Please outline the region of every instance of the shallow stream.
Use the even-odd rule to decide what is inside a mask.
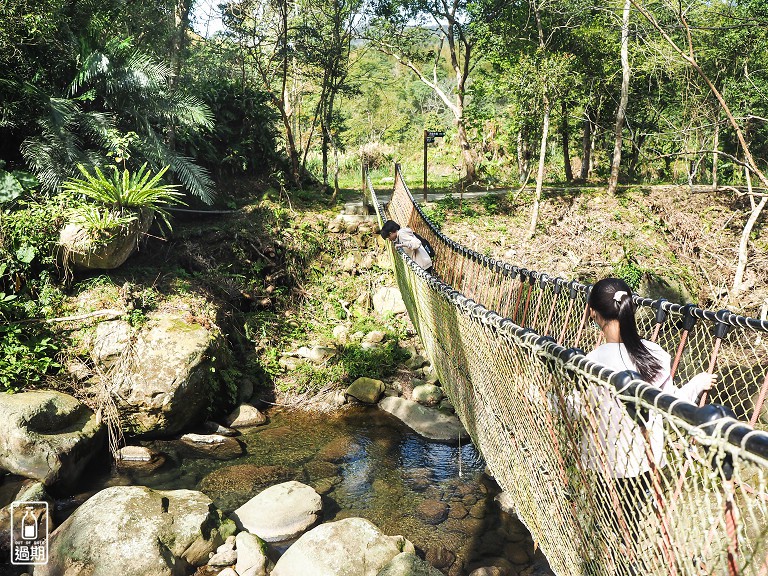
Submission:
[[[145,444],[167,455],[164,465],[151,473],[113,468],[109,473],[92,474],[79,495],[59,497],[54,505],[58,523],[89,495],[109,485],[128,484],[144,485],[157,489],[198,489],[209,495],[223,512],[229,513],[268,486],[294,478],[315,488],[323,497],[323,521],[331,521],[353,516],[367,518],[388,535],[400,534],[408,538],[429,561],[448,575],[464,576],[477,566],[504,565],[508,574],[517,574],[531,567],[534,560],[533,545],[525,527],[513,517],[501,511],[494,498],[499,492],[497,484],[484,473],[485,463],[473,445],[450,446],[425,440],[392,416],[376,408],[353,406],[332,415],[275,409],[268,412],[269,424],[244,431],[238,438],[246,447],[245,455],[229,460],[191,457],[180,441],[153,441]],[[286,545],[273,548],[278,555]]]

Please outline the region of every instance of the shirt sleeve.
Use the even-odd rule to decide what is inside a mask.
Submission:
[[[421,242],[414,234],[410,229],[401,228],[398,233],[398,239],[399,243],[408,248],[412,250],[416,250],[422,245]]]
[[[679,397],[693,403],[697,403],[699,397],[710,382],[712,378],[711,374],[703,371],[695,376],[684,385],[682,387],[677,395]]]

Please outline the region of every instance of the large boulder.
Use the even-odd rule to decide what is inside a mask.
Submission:
[[[221,517],[209,498],[200,492],[189,490],[155,491],[143,486],[117,486],[102,490],[82,504],[49,538],[49,564],[35,567],[34,576],[147,576],[180,576],[190,573],[192,568],[207,563],[209,556],[224,541],[220,532]]]
[[[104,322],[98,327],[93,344],[94,354],[110,380],[121,415],[124,431],[136,435],[156,437],[174,435],[202,421],[205,409],[220,392],[221,386],[212,359],[226,357],[224,338],[218,329],[203,326],[179,312],[153,314],[146,324],[135,331],[123,321]]]
[[[321,496],[312,488],[297,481],[290,481],[269,487],[232,513],[230,517],[234,520],[237,526],[257,536],[266,542],[277,542],[289,540],[297,537],[317,522],[322,508]]]
[[[427,562],[412,553],[404,552],[394,557],[384,568],[378,572],[377,576],[443,576],[442,572],[432,566]]]
[[[387,286],[383,286],[374,293],[372,300],[374,309],[378,313],[382,315],[389,313],[394,314],[406,313],[406,308],[400,291],[397,287]]]
[[[416,553],[413,544],[401,536],[386,536],[371,522],[362,518],[348,518],[342,520],[321,525],[302,535],[283,555],[276,564],[270,576],[374,576],[396,556],[402,552]]]
[[[458,442],[459,438],[464,441],[469,438],[459,419],[454,415],[446,414],[436,409],[421,405],[417,402],[397,397],[385,397],[378,404],[381,409],[395,416],[420,435],[428,439],[440,442],[451,443]]]
[[[18,475],[39,480],[48,486],[63,480],[70,484],[76,481],[85,466],[93,456],[99,453],[105,444],[105,436],[103,427],[96,415],[86,406],[72,396],[57,391],[31,391],[22,393],[0,395],[0,467]]]
[[[385,385],[381,380],[365,377],[359,377],[346,389],[346,395],[350,396],[364,403],[371,404],[375,404],[381,396],[385,389]]]
[[[94,238],[82,224],[70,222],[62,228],[58,242],[62,253],[65,266],[81,269],[113,269],[121,266],[137,248],[139,241],[149,229],[154,220],[154,211],[150,209],[134,210],[135,219],[131,222],[116,229],[116,231],[106,238]]]

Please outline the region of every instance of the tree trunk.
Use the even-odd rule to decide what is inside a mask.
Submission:
[[[623,135],[623,130],[628,99],[630,76],[630,71],[628,59],[629,24],[631,4],[631,0],[625,0],[624,4],[623,13],[621,37],[621,48],[622,80],[620,101],[616,116],[615,135],[615,142],[610,176],[608,184],[608,194],[615,194],[618,182],[621,158]]]
[[[768,200],[768,196],[763,196],[757,204],[754,200],[754,198],[751,194],[752,190],[751,178],[749,169],[745,168],[746,179],[752,207],[750,215],[743,229],[739,245],[738,254],[738,261],[735,273],[734,281],[729,296],[730,300],[736,298],[742,289],[741,287],[748,260],[748,250],[749,240],[752,230]]]
[[[716,118],[714,129],[712,163],[712,192],[717,191],[718,187],[718,164],[719,136],[720,130],[718,118]]]
[[[520,183],[526,182],[530,174],[530,152],[528,146],[528,142],[522,131],[522,129],[518,131],[517,138],[517,155],[519,176],[518,178]]]
[[[328,138],[328,129],[324,118],[322,118],[320,127],[321,131],[321,142],[322,164],[322,169],[323,185],[327,187],[328,185],[328,149],[329,145]]]
[[[179,78],[181,74],[181,70],[187,30],[189,27],[189,16],[191,8],[191,0],[177,0],[174,5],[174,19],[170,52],[170,65],[172,73],[169,82],[169,89],[171,92],[175,90]],[[172,120],[167,128],[166,134],[167,144],[170,150],[175,150],[176,131],[174,122]]]
[[[638,166],[640,162],[640,153],[646,137],[642,134],[636,134],[636,137],[632,139],[631,144],[632,153],[630,157],[628,171],[630,178],[634,180],[636,178]]]
[[[547,145],[548,134],[550,119],[550,109],[551,105],[548,96],[545,94],[543,98],[544,114],[540,150],[535,194],[530,225],[527,234],[527,238],[532,238],[534,234],[538,219],[539,207],[542,192]]]
[[[570,134],[569,133],[569,110],[565,98],[561,102],[561,112],[562,118],[561,131],[563,158],[564,162],[565,176],[567,182],[573,182],[573,176],[570,158],[569,143]]]
[[[579,178],[582,181],[586,182],[588,178],[591,167],[592,134],[592,123],[589,108],[586,108],[584,112],[582,142],[582,163]]]
[[[462,156],[462,161],[465,173],[465,182],[470,183],[476,181],[476,160],[471,147],[466,131],[465,125],[463,96],[457,98],[457,108],[459,111],[459,115],[457,119],[457,134]]]

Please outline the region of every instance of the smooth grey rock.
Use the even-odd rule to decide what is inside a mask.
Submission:
[[[333,337],[334,341],[340,344],[344,344],[348,341],[349,337],[349,327],[344,325],[336,325],[333,330]]]
[[[420,354],[416,354],[407,360],[405,363],[407,367],[413,370],[417,370],[428,364],[429,360]]]
[[[237,407],[233,412],[229,414],[225,420],[226,425],[233,428],[248,427],[263,425],[267,422],[266,416],[255,407],[249,404],[245,403]]]
[[[218,551],[209,559],[208,564],[210,566],[230,566],[236,563],[238,555],[237,551],[230,549]]]
[[[426,438],[441,442],[451,443],[458,442],[459,436],[463,440],[468,439],[468,435],[458,418],[454,415],[445,414],[434,408],[424,406],[414,401],[396,397],[385,397],[379,403],[379,407],[400,419],[413,430]]]
[[[61,481],[71,484],[75,482],[90,459],[105,447],[105,436],[104,429],[98,418],[89,408],[73,397],[63,393],[49,390],[38,390],[14,394],[0,394],[0,467],[18,475],[39,480],[47,486]]]
[[[170,436],[181,432],[200,422],[212,395],[220,391],[222,385],[210,359],[226,357],[224,336],[218,329],[208,328],[187,318],[182,311],[152,313],[145,325],[131,332],[128,342],[122,342],[122,331],[117,335],[97,332],[92,347],[95,352],[99,352],[99,362],[105,370],[112,367],[114,373],[110,376],[124,431],[135,435],[154,436]]]
[[[298,349],[296,353],[300,358],[304,358],[315,364],[320,364],[328,360],[336,354],[336,349],[328,346],[310,346],[312,347],[303,346]]]
[[[238,440],[232,437],[215,434],[203,435],[193,433],[183,434],[180,440],[185,447],[182,452],[193,457],[208,457],[221,460],[236,458],[244,453],[244,447]]]
[[[190,490],[156,491],[140,486],[116,486],[100,491],[82,504],[49,538],[49,564],[35,567],[35,576],[147,576],[176,576],[187,573],[192,567],[207,564],[210,555],[223,541],[219,530],[221,521],[220,515],[208,497],[199,492]]]
[[[153,459],[154,453],[146,447],[140,446],[122,446],[117,452],[117,460],[131,462],[149,462]]]
[[[384,383],[380,380],[364,377],[360,377],[353,382],[346,390],[346,394],[364,403],[370,404],[374,404],[379,400],[385,389]]]
[[[383,286],[374,293],[372,300],[373,302],[373,307],[376,312],[382,315],[389,313],[396,314],[402,314],[406,312],[406,307],[399,289],[393,286]],[[382,267],[389,267],[388,264]]]
[[[215,422],[211,421],[205,421],[201,427],[202,431],[207,434],[216,434],[224,436],[228,436],[233,437],[239,435],[238,431],[219,424]]]
[[[236,539],[237,561],[235,570],[239,576],[266,576],[269,563],[267,556],[267,546],[265,542],[258,537],[246,531],[242,531],[237,534]]]
[[[388,564],[378,572],[377,576],[444,576],[441,572],[419,557],[412,553],[403,552],[394,557]]]
[[[441,401],[444,395],[441,388],[432,384],[424,384],[413,388],[411,399],[426,406],[435,406]]]
[[[375,343],[380,343],[384,341],[386,337],[386,333],[381,330],[374,330],[368,333],[367,333],[362,342]]]
[[[125,446],[118,450],[116,458],[116,467],[122,471],[129,470],[134,474],[149,475],[162,466],[166,462],[166,457],[161,453],[152,451],[148,448],[141,446]]]
[[[295,538],[317,522],[322,506],[321,496],[311,487],[296,481],[289,481],[269,487],[232,513],[230,517],[234,520],[238,527],[246,530],[267,542],[278,542]]]
[[[283,555],[276,564],[270,576],[374,576],[396,556],[402,552],[416,553],[413,544],[401,536],[386,536],[371,522],[362,518],[348,518],[339,521],[323,524],[302,535]]]

